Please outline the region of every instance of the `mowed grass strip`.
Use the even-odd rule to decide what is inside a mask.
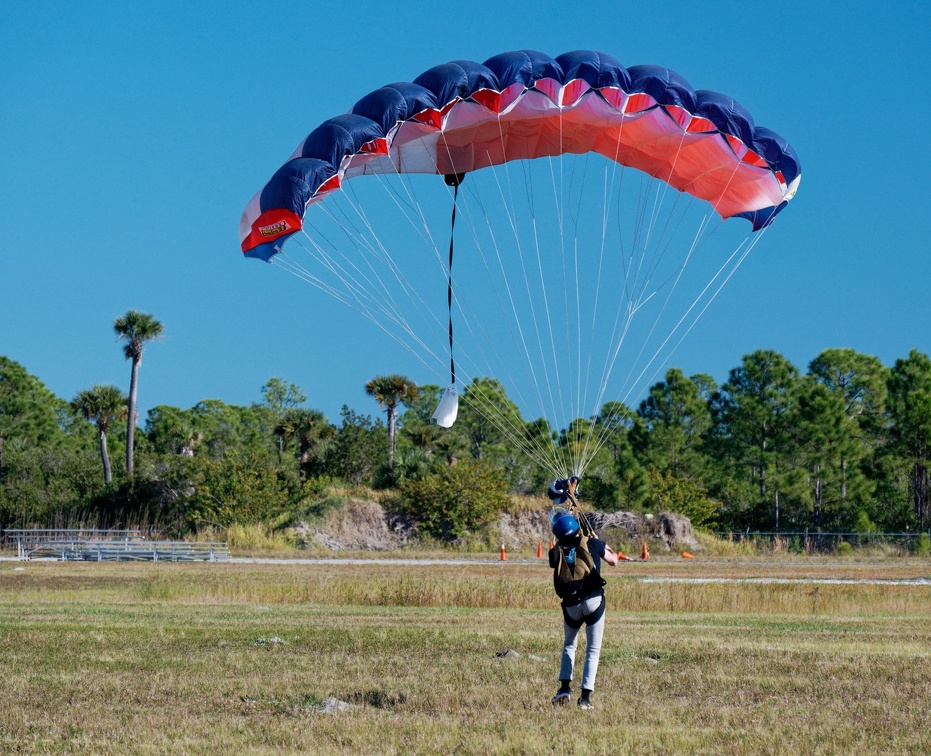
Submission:
[[[546,569],[538,565],[210,565],[3,563],[0,571],[0,752],[189,753],[453,753],[784,753],[931,752],[931,585],[643,583],[619,569],[609,573],[609,616],[593,712],[553,708],[562,622]],[[348,704],[342,711],[325,712],[329,697]],[[514,649],[520,657],[499,659],[496,652]]]

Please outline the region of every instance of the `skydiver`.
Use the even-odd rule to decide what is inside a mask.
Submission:
[[[600,571],[601,561],[613,566],[618,564],[618,555],[602,541],[592,535],[584,536],[579,521],[570,511],[561,507],[571,499],[575,500],[579,479],[575,477],[566,480],[556,480],[547,492],[554,503],[552,530],[557,542],[549,552],[549,564],[554,570],[554,587],[560,597],[564,621],[564,639],[559,676],[560,686],[552,700],[554,705],[563,705],[571,699],[571,686],[579,629],[586,624],[586,651],[581,688],[581,695],[577,702],[580,709],[592,709],[591,695],[594,689],[604,628],[605,596]]]

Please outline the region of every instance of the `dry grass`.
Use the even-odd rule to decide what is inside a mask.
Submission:
[[[594,712],[552,708],[561,624],[546,569],[536,562],[453,565],[141,564],[0,563],[0,752],[187,753],[663,753],[928,753],[931,749],[927,692],[931,687],[931,585],[643,582],[641,578],[915,578],[931,573],[927,560],[853,565],[827,561],[661,561],[622,565],[610,573],[608,624]],[[323,714],[321,705],[331,695],[352,705],[346,712]],[[516,649],[518,659],[498,660],[496,651]]]

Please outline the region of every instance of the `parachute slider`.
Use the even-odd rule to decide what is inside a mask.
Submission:
[[[438,405],[431,418],[441,427],[449,428],[453,425],[457,417],[458,411],[458,392],[455,385],[452,384],[446,387]]]

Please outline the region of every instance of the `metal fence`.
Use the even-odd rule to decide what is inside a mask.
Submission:
[[[145,540],[139,530],[51,529],[8,529],[2,532],[3,541],[10,547],[16,547],[18,559],[53,559],[63,561],[228,561],[230,557],[227,543],[174,541],[161,540],[155,541]]]
[[[931,531],[909,532],[849,532],[808,530],[800,531],[752,531],[748,529],[743,531],[716,531],[715,535],[736,542],[761,542],[774,544],[780,541],[791,549],[807,551],[836,551],[842,542],[856,548],[881,545],[890,545],[909,550],[916,550],[922,536],[931,539]]]

